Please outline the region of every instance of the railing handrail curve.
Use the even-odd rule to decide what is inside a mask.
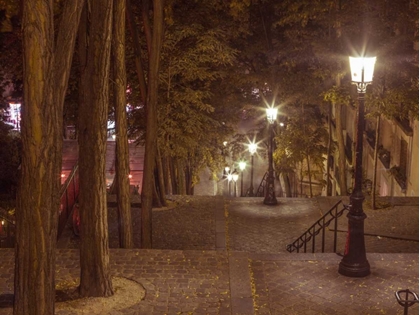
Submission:
[[[315,241],[315,237],[323,230],[328,227],[333,220],[335,220],[335,224],[337,224],[337,219],[347,210],[349,206],[342,204],[342,200],[340,200],[335,204],[334,204],[328,212],[327,212],[310,227],[300,236],[292,243],[286,246],[287,251],[291,253],[296,250],[298,253],[300,248],[304,247],[304,252],[306,252],[306,244],[312,240],[313,245],[312,247],[314,253]],[[334,253],[336,250],[336,236],[337,230],[335,227],[334,238]],[[324,245],[325,241],[323,232],[322,247],[322,251],[324,251]],[[341,203],[343,207],[339,212],[337,209]],[[328,220],[324,220],[329,216]],[[335,214],[332,213],[335,211]]]

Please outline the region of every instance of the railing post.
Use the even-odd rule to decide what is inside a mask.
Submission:
[[[315,226],[314,224],[312,231],[312,253],[315,253]]]

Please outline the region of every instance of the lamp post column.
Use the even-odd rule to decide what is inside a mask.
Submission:
[[[356,83],[358,92],[357,124],[356,137],[355,177],[354,186],[350,199],[350,203],[349,212],[347,216],[348,220],[348,227],[347,238],[343,257],[340,263],[338,272],[344,276],[355,277],[364,277],[370,274],[370,266],[366,257],[366,253],[364,235],[364,221],[367,217],[363,210],[364,195],[362,189],[362,178],[363,174],[362,170],[363,154],[363,135],[365,127],[364,106],[364,96],[366,92],[366,85],[372,81],[374,64],[376,60],[376,58],[350,58],[352,77],[352,81]]]
[[[267,182],[266,186],[264,204],[271,205],[275,205],[277,204],[277,200],[275,195],[274,182],[273,156],[273,127],[274,123],[270,122],[269,127],[269,134],[270,132],[269,141],[269,149],[268,160],[269,164]]]
[[[242,161],[240,162],[239,163],[239,167],[241,171],[241,184],[240,197],[244,197],[243,190],[243,172],[246,166],[246,162]]]
[[[370,274],[370,266],[366,256],[364,233],[364,221],[367,217],[363,210],[363,202],[365,198],[362,189],[362,169],[363,147],[363,133],[365,125],[364,112],[364,93],[358,93],[358,100],[357,121],[355,163],[355,176],[354,187],[350,199],[350,208],[347,216],[348,220],[348,230],[344,256],[339,265],[339,273],[346,276],[355,277],[363,277]]]
[[[231,188],[232,174],[229,173],[227,177],[228,181],[228,194],[230,198],[231,196]]]
[[[234,182],[234,196],[236,199],[237,195],[237,186],[238,174],[236,173],[234,173],[232,177]]]
[[[249,191],[249,196],[252,197],[254,196],[253,185],[253,170],[254,158],[254,154],[251,154],[251,181]]]
[[[251,181],[249,191],[249,196],[252,197],[254,196],[253,181],[253,169],[254,159],[254,155],[257,150],[257,144],[253,143],[250,143],[248,146],[249,151],[251,155]]]

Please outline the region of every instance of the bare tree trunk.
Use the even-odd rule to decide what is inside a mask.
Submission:
[[[131,211],[130,189],[129,170],[129,153],[127,131],[126,102],[126,91],[127,87],[126,78],[125,51],[125,26],[126,2],[114,0],[113,19],[112,52],[114,87],[115,126],[116,130],[116,161],[115,165],[117,184],[117,197],[119,238],[120,248],[133,248],[133,237]]]
[[[157,155],[156,160],[157,172],[159,191],[159,196],[161,203],[163,206],[167,206],[167,204],[165,194],[165,187],[164,174],[162,162],[162,158],[161,156],[159,147],[157,145]]]
[[[346,168],[346,163],[345,146],[342,131],[341,112],[342,104],[335,104],[336,110],[336,135],[338,146],[338,163],[340,178],[339,184],[340,188],[340,194],[343,196],[347,195],[347,191]]]
[[[160,200],[158,191],[157,189],[155,175],[153,178],[153,206],[157,208],[161,208],[162,206],[161,200]]]
[[[373,160],[374,161],[373,172],[372,186],[371,195],[371,206],[374,211],[376,208],[376,193],[377,173],[377,168],[378,160],[377,162],[378,154],[379,141],[380,131],[380,126],[381,116],[380,114],[377,116],[376,125],[375,144]]]
[[[290,181],[288,174],[282,174],[284,181],[285,187],[285,191],[286,197],[292,197],[292,195]]]
[[[311,176],[310,159],[308,153],[306,157],[307,163],[308,175],[309,179],[310,195],[311,199],[313,197],[312,184]]]
[[[22,110],[22,127],[21,131],[23,151],[22,156],[20,185],[17,198],[15,260],[14,301],[14,314],[54,315],[55,287],[55,267],[58,213],[60,201],[60,182],[62,151],[62,113],[64,98],[67,87],[76,35],[83,1],[66,2],[58,31],[56,47],[54,43],[53,7],[51,2],[28,0],[22,3],[23,15],[22,22],[23,30],[24,100]]]
[[[79,119],[79,158],[80,192],[79,199],[81,222],[80,264],[81,268],[79,292],[82,297],[91,296],[109,296],[113,294],[109,263],[109,251],[107,213],[106,186],[105,173],[106,133],[109,92],[109,79],[112,15],[112,0],[91,0],[89,7],[85,7],[79,34],[79,46],[81,58],[81,83],[79,87],[80,98]]]
[[[326,177],[326,182],[327,186],[326,189],[326,193],[327,197],[332,195],[332,190],[330,176],[330,170],[331,166],[330,164],[330,160],[332,145],[332,136],[331,115],[331,103],[328,103],[328,135],[327,156]]]
[[[153,3],[153,31],[151,52],[150,57],[148,83],[148,93],[146,111],[146,131],[145,150],[144,167],[143,182],[141,198],[141,248],[152,248],[152,215],[153,193],[153,176],[156,152],[157,126],[157,113],[158,91],[159,76],[160,54],[162,45],[163,33],[163,0],[154,0]]]
[[[186,195],[187,191],[186,190],[186,176],[184,164],[183,160],[179,159],[177,161],[177,174],[178,190],[178,194],[182,195]]]
[[[132,8],[130,0],[126,0],[126,16],[129,28],[131,33],[133,46],[135,53],[135,62],[137,74],[139,82],[140,93],[141,97],[143,103],[146,104],[147,98],[147,88],[145,78],[145,74],[143,66],[141,59],[141,53],[140,40],[135,21],[132,11]]]
[[[170,164],[170,158],[168,157],[164,157],[163,160],[164,167],[165,183],[165,191],[167,195],[169,195],[173,194],[172,183],[170,168],[169,162]]]
[[[177,170],[177,160],[173,158],[170,158],[169,165],[170,169],[170,173],[172,186],[172,193],[176,195],[179,194],[179,186],[177,182],[178,181]]]
[[[303,172],[303,161],[301,161],[300,164],[300,195],[303,196],[303,181],[304,177]]]

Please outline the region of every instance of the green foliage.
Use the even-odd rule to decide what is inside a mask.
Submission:
[[[285,127],[278,126],[275,141],[277,147],[274,153],[275,168],[277,172],[282,173],[290,172],[295,170],[297,164],[301,163],[309,157],[312,164],[316,165],[319,169],[323,169],[323,164],[324,160],[323,156],[327,151],[328,134],[323,123],[323,118],[319,110],[318,106],[310,105],[303,105],[299,108],[295,104],[281,110],[289,115]]]

